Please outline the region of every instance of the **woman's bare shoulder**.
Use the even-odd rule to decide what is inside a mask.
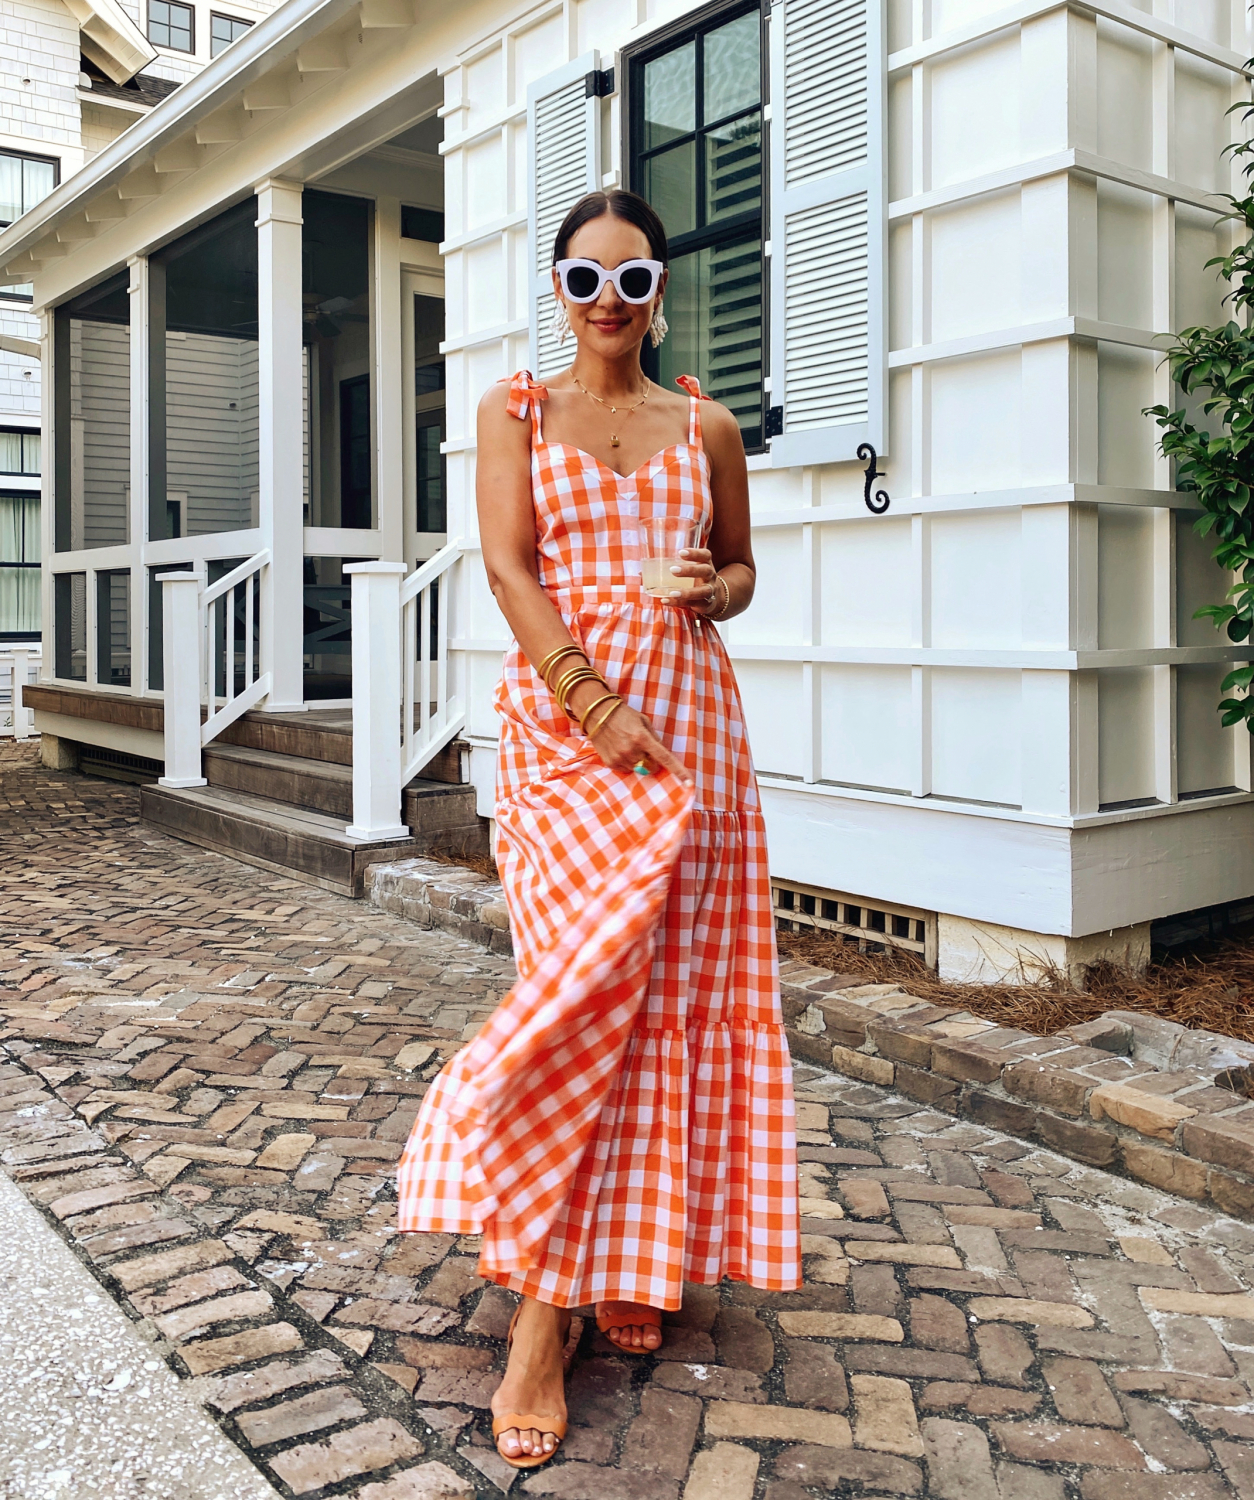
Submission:
[[[700,411],[703,435],[708,445],[743,450],[743,441],[738,420],[728,407],[711,399],[702,401]]]
[[[503,421],[508,415],[508,407],[510,399],[510,384],[506,381],[498,381],[489,386],[481,396],[478,406],[479,418],[494,418]]]

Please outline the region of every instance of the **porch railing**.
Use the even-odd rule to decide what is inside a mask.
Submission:
[[[34,733],[33,712],[22,704],[23,687],[36,681],[42,650],[37,642],[28,646],[18,645],[0,647],[0,737],[11,737],[17,740],[25,740]]]
[[[263,647],[260,628],[260,592],[271,553],[264,549],[206,588],[197,572],[162,574],[163,608],[165,774],[159,784],[175,788],[206,785],[201,772],[201,749],[269,694],[271,686],[271,672],[261,670]],[[202,704],[207,710],[202,722]]]
[[[350,836],[365,839],[403,837],[409,830],[400,822],[402,788],[465,726],[465,706],[448,659],[448,577],[462,555],[461,542],[453,541],[406,578],[402,564],[371,562],[350,565],[343,570],[352,580],[353,742],[353,822],[345,829]]]

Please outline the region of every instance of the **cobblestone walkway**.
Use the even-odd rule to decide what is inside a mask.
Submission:
[[[394,1235],[394,1165],[427,1082],[511,983],[509,962],[342,898],[220,858],[141,827],[132,788],[33,768],[11,749],[0,774],[0,1139],[5,1167],[282,1494],[412,1500],[524,1493],[585,1500],[795,1500],[841,1494],[991,1500],[1254,1500],[1254,1229],[871,1087],[805,1067],[798,1069],[808,1283],[803,1293],[769,1296],[735,1284],[691,1290],[658,1358],[624,1358],[586,1326],[570,1386],[572,1427],[562,1461],[526,1477],[506,1468],[491,1452],[486,1409],[501,1369],[510,1298],[475,1277],[475,1240]]]

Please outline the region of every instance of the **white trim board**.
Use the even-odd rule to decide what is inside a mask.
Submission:
[[[784,879],[1028,930],[1074,936],[1104,931],[1254,894],[1254,798],[1185,806],[1168,821],[1152,818],[1071,829],[1038,821],[1019,821],[990,812],[975,819],[964,805],[951,811],[814,793],[766,782],[761,787],[772,873]]]

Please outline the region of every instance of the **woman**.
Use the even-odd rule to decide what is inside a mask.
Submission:
[[[534,1467],[553,1455],[565,1430],[563,1352],[572,1308],[595,1302],[598,1327],[624,1352],[648,1352],[662,1344],[661,1311],[679,1308],[684,1280],[712,1284],[727,1276],[779,1291],[800,1285],[799,1240],[791,1072],[781,1022],[763,828],[732,668],[713,625],[747,609],[754,590],[745,456],[735,418],[683,377],[686,396],[661,389],[642,374],[641,343],[665,336],[666,235],[644,199],[619,190],[585,196],[562,223],[554,250],[555,331],[577,342],[573,366],[543,388],[524,372],[488,391],[479,405],[477,491],[482,548],[492,590],[515,636],[496,699],[502,723],[496,849],[513,924],[520,983],[429,1089],[400,1167],[400,1229],[484,1234],[480,1274],[520,1293],[505,1377],[492,1404],[499,1453],[515,1467]],[[685,549],[667,599],[641,591],[640,523],[665,514],[709,526],[708,545]]]

